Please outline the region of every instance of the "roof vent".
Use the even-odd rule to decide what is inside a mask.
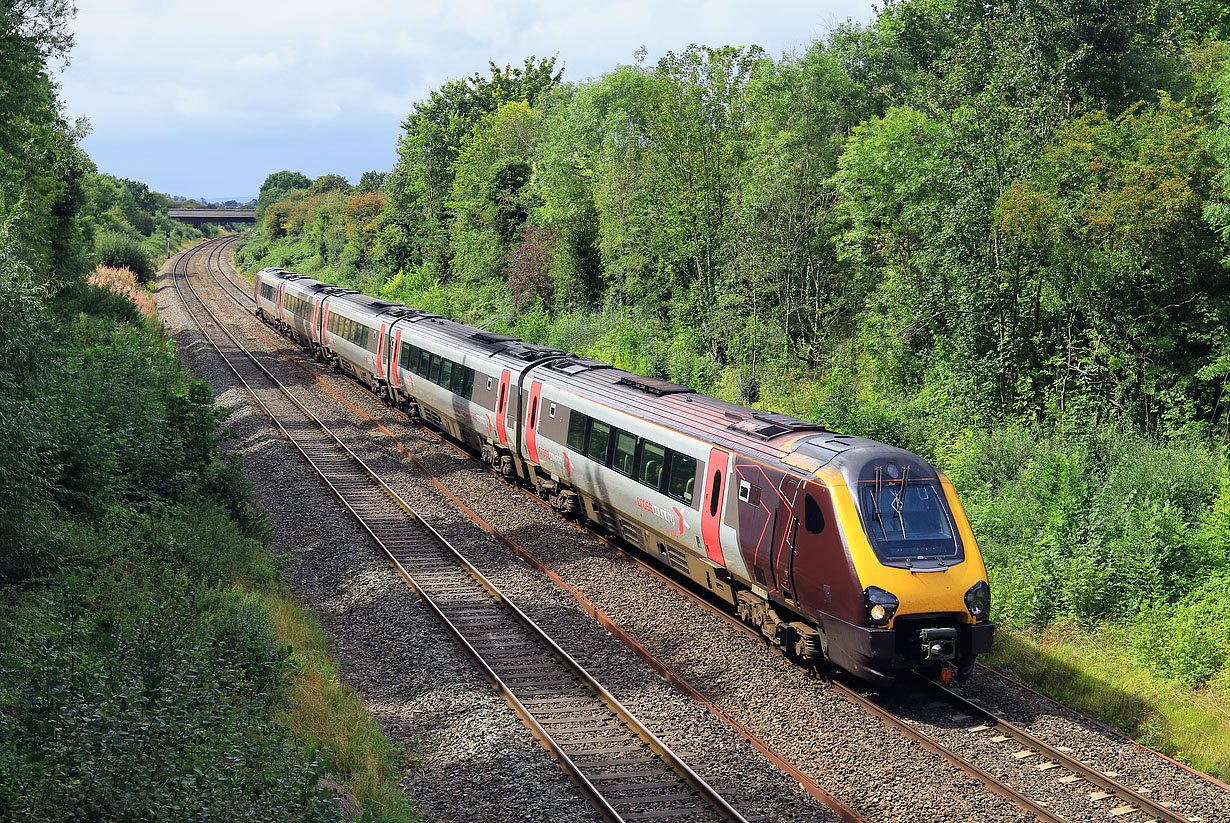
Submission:
[[[595,360],[573,356],[562,358],[546,364],[545,367],[568,375],[573,375],[592,370],[612,368],[610,364]]]
[[[692,388],[661,379],[634,375],[626,375],[619,378],[618,383],[625,385],[656,396],[664,396],[678,394],[695,393]]]
[[[471,335],[471,339],[481,343],[494,345],[494,344],[520,341],[516,336],[484,331],[478,331]]]
[[[728,428],[766,441],[787,433],[806,431],[827,431],[822,425],[783,414],[771,413],[753,412],[751,417],[732,423]]]
[[[519,345],[509,347],[503,353],[527,362],[531,362],[551,357],[566,357],[567,353],[550,347],[531,344],[520,343]]]

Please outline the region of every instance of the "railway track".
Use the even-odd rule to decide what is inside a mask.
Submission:
[[[1200,818],[1183,815],[1116,780],[1118,772],[1103,772],[1067,754],[1072,750],[1047,743],[960,694],[917,675],[906,694],[885,696],[868,693],[837,679],[830,682],[849,701],[855,702],[893,728],[984,783],[988,788],[1048,823],[1069,823],[1071,818],[1051,809],[1052,801],[1039,797],[1062,789],[1085,796],[1088,814],[1077,819],[1099,819],[1122,820],[1134,823],[1199,823]],[[1010,778],[978,766],[978,752],[989,747],[1007,747],[1013,759],[1021,763],[1021,769]],[[923,727],[940,728],[946,724],[952,731],[947,740]],[[1036,793],[1038,785],[1017,787],[1031,778],[1037,783],[1048,782],[1047,791]],[[952,737],[966,736],[967,745],[953,745]]]
[[[1196,823],[1201,817],[1184,815],[1115,779],[1118,775],[1091,767],[1070,756],[1062,747],[1050,745],[961,696],[928,681],[921,681],[912,701],[894,701],[860,691],[838,679],[824,678],[837,693],[987,786],[992,791],[1043,821],[1110,820]],[[517,554],[546,573],[610,631],[675,686],[723,718],[778,765],[800,781],[800,785],[847,820],[859,819],[859,815],[786,761],[654,655],[606,614],[529,551],[493,528],[420,464],[419,468],[472,519]],[[655,563],[630,552],[604,535],[589,533],[740,631],[759,638],[759,633],[675,579]],[[1014,746],[1013,759],[1031,767],[1024,771],[1035,780],[1031,786],[1020,786],[1020,773],[1008,780],[978,765],[979,749]],[[961,728],[971,745],[952,745],[951,735],[928,734],[919,718],[920,705],[930,710],[943,708],[948,723],[968,723]],[[1070,795],[1069,800],[1084,799],[1087,813],[1063,815],[1051,808],[1052,802],[1046,798],[1058,788]],[[223,271],[231,298],[246,309],[253,304],[249,294]],[[472,460],[472,456],[443,436],[439,438]],[[529,491],[520,490],[527,498],[549,508]],[[1046,781],[1050,783],[1044,791],[1034,791]],[[940,689],[931,693],[929,704],[924,699],[930,689]]]
[[[231,240],[209,241],[181,255],[174,263],[173,280],[177,294],[206,341],[217,351],[257,403],[384,552],[402,577],[417,591],[425,603],[594,806],[608,820],[744,821],[744,817],[660,740],[511,601],[300,402],[210,308],[190,281],[189,264],[205,251],[207,267]]]
[[[530,551],[495,528],[458,497],[408,450],[398,444],[401,452],[460,510],[472,521],[515,554],[548,577],[567,592],[608,631],[677,689],[703,705],[714,715],[731,727],[748,743],[793,780],[802,790],[827,807],[846,823],[866,823],[864,817],[802,770],[797,768],[733,717],[678,675],[576,589],[567,585],[559,576]],[[250,284],[241,284],[228,274],[220,264],[213,268],[211,255],[211,267],[208,273],[239,307],[251,314],[255,307],[255,301],[246,289]],[[530,500],[541,505],[554,518],[555,514],[541,499],[523,489],[517,489]],[[317,379],[321,379],[314,369],[294,358],[295,365]],[[465,458],[472,461],[473,456],[452,442],[445,440]],[[379,400],[370,390],[356,383],[356,388]],[[268,341],[272,347],[279,348],[282,338]],[[302,350],[297,347],[283,349],[298,355]],[[474,461],[486,474],[487,466]],[[406,416],[399,410],[394,410],[397,415]]]

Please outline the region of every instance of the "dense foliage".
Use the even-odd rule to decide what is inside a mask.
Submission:
[[[1230,475],[1225,449],[1230,426],[1230,79],[1225,8],[1217,3],[896,0],[870,26],[844,25],[803,52],[772,60],[756,47],[690,47],[647,65],[643,58],[585,83],[565,84],[548,60],[450,82],[415,107],[406,121],[396,166],[374,191],[294,194],[266,206],[266,221],[240,257],[305,271],[470,322],[481,322],[726,397],[791,412],[917,450],[953,474],[985,545],[1001,620],[1022,628],[1058,620],[1114,620],[1138,627],[1142,654],[1185,682],[1230,684],[1230,557],[1225,537]]]
[[[97,174],[77,143],[83,128],[63,122],[47,68],[71,44],[65,25],[71,5],[59,0],[0,0],[0,294],[0,605],[0,820],[84,820],[337,820],[334,785],[323,781],[329,750],[307,750],[300,736],[278,720],[297,662],[280,642],[260,590],[277,587],[278,572],[267,552],[268,526],[252,507],[236,461],[217,452],[225,412],[214,408],[210,386],[187,378],[171,344],[151,318],[153,298],[136,280],[148,280],[166,247],[201,233],[166,220],[167,199],[141,184]],[[98,267],[88,280],[94,257],[119,268]]]

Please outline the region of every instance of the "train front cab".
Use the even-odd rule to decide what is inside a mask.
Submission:
[[[980,654],[990,651],[995,625],[988,620],[990,600],[985,568],[966,517],[950,481],[910,453],[882,447],[870,455],[851,456],[838,465],[817,471],[819,482],[806,484],[822,518],[832,520],[836,530],[802,530],[792,573],[798,599],[824,627],[825,653],[833,663],[874,684],[890,686],[901,669],[915,669],[930,673],[968,675]]]

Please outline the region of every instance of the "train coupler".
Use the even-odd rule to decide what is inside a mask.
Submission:
[[[953,628],[925,628],[920,631],[921,645],[921,650],[925,659],[929,661],[940,661],[945,662],[953,660],[956,656],[957,640],[957,630]]]

